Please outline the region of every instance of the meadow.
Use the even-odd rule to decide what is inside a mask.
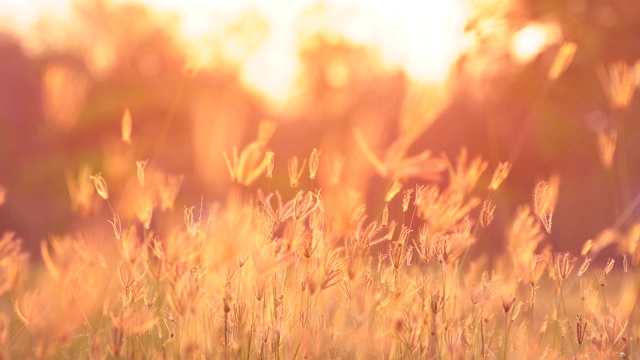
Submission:
[[[134,109],[123,108],[117,126],[102,128],[111,143],[103,160],[69,169],[64,176],[68,199],[76,221],[63,231],[52,231],[30,254],[18,231],[6,230],[0,237],[0,359],[115,359],[576,359],[640,359],[640,223],[636,218],[640,195],[632,194],[634,170],[624,141],[633,141],[627,129],[636,89],[640,83],[640,63],[620,60],[596,68],[612,123],[596,130],[592,163],[610,176],[610,192],[615,194],[613,222],[569,251],[549,239],[559,221],[554,216],[562,198],[562,176],[552,173],[523,191],[529,199],[510,207],[504,201],[512,170],[528,165],[519,157],[536,116],[527,117],[514,136],[513,148],[491,161],[461,145],[453,156],[431,150],[421,138],[435,126],[444,106],[428,85],[409,81],[392,122],[375,122],[375,115],[341,125],[343,147],[318,145],[309,152],[292,154],[283,150],[288,139],[278,135],[288,123],[258,116],[233,135],[223,131],[215,136],[238,141],[227,147],[214,145],[204,159],[218,164],[221,196],[196,195],[186,187],[198,174],[171,172],[154,156],[172,151],[133,151],[146,144]],[[544,90],[555,86],[570,66],[580,46],[568,41],[555,47],[544,69]],[[68,73],[54,69],[44,77],[54,84],[47,115],[54,118],[70,106],[65,98],[85,85],[61,81]],[[165,147],[173,135],[167,126],[149,136]],[[326,81],[345,84],[343,70],[333,68]],[[12,187],[0,186],[0,205],[12,196]],[[188,77],[197,71],[185,66]],[[327,103],[345,101],[337,96]]]

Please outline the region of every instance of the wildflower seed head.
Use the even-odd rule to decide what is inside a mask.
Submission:
[[[599,158],[601,163],[605,169],[610,169],[613,165],[617,144],[617,140],[618,134],[616,129],[614,128],[608,130],[604,129],[600,129],[597,133],[597,146]]]
[[[92,171],[90,167],[84,164],[80,169],[77,175],[70,173],[66,173],[66,182],[73,209],[76,212],[85,215],[95,212],[97,203],[94,200],[93,196],[95,192],[95,187],[91,178]]]
[[[288,171],[290,187],[297,188],[299,184],[299,181],[306,165],[306,159],[303,160],[302,166],[299,167],[299,161],[297,156],[293,156],[288,163]]]
[[[587,270],[592,260],[591,258],[586,257],[584,261],[580,267],[578,272],[578,276],[581,277]]]
[[[615,261],[614,259],[610,258],[607,263],[604,269],[598,269],[595,271],[598,282],[601,287],[605,287],[606,285],[606,278],[613,268]]]
[[[381,223],[381,227],[384,228],[388,227],[389,221],[389,215],[388,204],[385,204],[385,206],[382,213]]]
[[[535,287],[545,270],[546,266],[548,262],[548,254],[535,254],[529,261],[528,271],[526,272],[526,276],[528,283],[529,281],[530,286]]]
[[[489,187],[490,190],[495,191],[497,190],[508,175],[511,169],[512,165],[508,162],[502,162],[498,164],[498,165],[493,174]]]
[[[120,218],[117,214],[113,213],[113,221],[109,221],[107,222],[111,223],[113,228],[116,239],[119,241],[121,240],[122,232],[122,228]]]
[[[492,298],[495,294],[495,285],[493,281],[488,278],[488,274],[484,271],[481,276],[481,280],[479,285],[470,285],[473,289],[470,295],[472,304],[476,305],[483,302],[487,301]]]
[[[188,207],[184,206],[184,220],[185,226],[189,233],[193,235],[197,232],[197,225],[199,225],[194,222],[194,217],[193,212],[194,206]]]
[[[410,204],[411,196],[414,190],[412,189],[408,189],[404,191],[402,206],[402,211],[406,213]]]
[[[172,209],[181,186],[184,179],[184,175],[170,175],[160,174],[158,181],[158,192],[160,199],[160,207],[163,211]]]
[[[422,185],[416,185],[414,201],[414,206],[418,207],[420,204],[422,196],[423,193],[426,188],[426,186]]]
[[[227,152],[223,150],[223,156],[232,181],[245,186],[249,186],[260,176],[265,172],[272,162],[273,153],[265,151],[267,142],[270,136],[261,138],[259,132],[259,139],[254,141],[249,144],[239,154],[237,147],[233,146],[231,156]]]
[[[143,225],[146,230],[149,230],[155,205],[150,198],[145,198],[140,200],[134,210],[138,219]]]
[[[114,357],[119,358],[124,344],[124,333],[123,329],[119,326],[113,326],[111,333],[111,341],[109,344],[109,351]]]
[[[294,200],[294,211],[293,215],[295,219],[299,221],[305,218],[313,212],[317,208],[318,204],[318,199],[315,193],[310,191],[305,194],[303,191],[299,191]]]
[[[436,290],[431,296],[430,307],[433,314],[438,314],[443,308],[445,300],[443,295],[440,292],[440,290]]]
[[[450,354],[453,354],[457,343],[461,336],[461,328],[458,326],[455,327],[450,325],[447,329],[446,327],[445,338],[445,343]]]
[[[480,216],[480,220],[481,226],[485,228],[490,225],[494,218],[494,212],[496,208],[496,206],[492,204],[491,200],[489,199],[485,201],[484,200],[481,210]]]
[[[517,208],[515,216],[511,224],[507,229],[507,238],[510,251],[522,266],[526,266],[537,248],[544,238],[544,235],[540,224],[536,219],[528,205],[524,205]]]
[[[468,162],[468,153],[466,148],[463,148],[460,153],[456,161],[455,166],[449,161],[446,161],[446,165],[448,169],[450,178],[450,187],[464,194],[469,193],[475,186],[478,180],[489,164],[479,156]]]
[[[597,73],[606,96],[609,101],[610,107],[614,111],[620,111],[628,108],[635,91],[637,78],[640,71],[640,62],[636,62],[634,65],[630,65],[625,61],[621,60],[613,63],[606,67],[602,65],[597,68]]]
[[[109,196],[106,182],[100,173],[90,176],[90,179],[93,180],[95,188],[97,192],[104,200],[108,200]]]
[[[604,272],[607,276],[610,273],[613,268],[614,264],[615,264],[615,260],[613,258],[609,258],[605,267]]]
[[[145,185],[145,173],[144,171],[148,161],[148,158],[147,160],[141,161],[136,161],[136,166],[137,170],[136,172],[138,181],[140,185],[140,187],[144,187]]]
[[[593,246],[594,241],[592,239],[588,239],[583,245],[581,251],[581,255],[585,256],[589,254]]]
[[[320,157],[321,151],[319,151],[315,148],[313,148],[312,152],[309,158],[309,167],[310,179],[312,180],[316,178],[316,176],[318,169],[320,161],[319,159]]]
[[[536,186],[534,193],[534,208],[535,214],[539,216],[547,232],[551,233],[552,220],[554,209],[557,201],[559,184],[559,178],[554,176],[548,181],[540,181]]]
[[[586,332],[587,322],[583,317],[581,314],[577,315],[576,328],[576,339],[579,345],[581,345],[584,341],[585,336]]]
[[[503,293],[501,296],[503,310],[504,310],[505,314],[509,312],[512,308],[515,303],[516,299],[516,292],[511,289],[503,289]]]
[[[561,279],[566,279],[569,275],[575,266],[578,258],[577,257],[573,257],[568,253],[558,254],[556,260],[556,272]]]
[[[399,179],[395,179],[391,184],[389,188],[385,197],[385,202],[388,203],[399,193],[402,188],[403,184]]]
[[[273,171],[275,163],[275,159],[274,161],[275,156],[274,152],[270,151],[266,151],[266,156],[268,163],[266,170],[266,177],[270,179],[273,177]]]
[[[618,317],[613,315],[605,316],[604,323],[605,332],[607,336],[609,341],[614,344],[621,340],[624,340],[624,333],[627,328],[628,324],[628,320],[626,320],[624,324],[620,324]]]

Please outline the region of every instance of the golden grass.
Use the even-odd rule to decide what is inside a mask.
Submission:
[[[287,161],[289,186],[298,192],[286,197],[287,189],[271,189],[276,155],[268,146],[276,128],[273,122],[263,121],[255,139],[240,151],[235,147],[223,155],[234,188],[222,203],[201,202],[178,211],[173,207],[184,177],[162,173],[145,160],[130,164],[131,187],[121,194],[110,192],[105,177],[86,168],[67,178],[72,204],[76,212],[103,217],[96,202],[107,202],[110,213],[101,227],[51,237],[39,246],[44,265],[31,269],[19,238],[7,231],[0,239],[0,346],[2,358],[109,358],[340,359],[363,358],[453,359],[636,358],[640,352],[640,310],[636,306],[640,289],[640,224],[613,226],[585,243],[581,255],[555,251],[544,239],[550,232],[559,189],[559,178],[553,177],[532,189],[532,204],[521,204],[503,229],[506,239],[505,250],[489,258],[478,243],[493,220],[498,206],[494,199],[513,166],[507,162],[497,163],[487,183],[479,181],[492,164],[463,150],[455,160],[433,156],[428,149],[411,156],[407,154],[419,135],[406,129],[383,151],[372,148],[360,127],[352,129],[353,140],[359,151],[388,186],[388,192],[374,194],[383,207],[376,211],[363,200],[361,189],[351,188],[341,181],[353,169],[345,167],[345,154],[326,155],[314,148],[309,158],[294,156]],[[629,78],[627,67],[616,65],[600,76],[609,84],[612,107],[628,106],[629,89],[618,90],[617,77]],[[622,260],[609,259],[604,266],[591,264],[601,251],[614,243]],[[552,81],[566,69],[575,48],[563,49],[563,60],[552,71]],[[122,120],[122,141],[131,144],[131,114],[126,110]],[[266,176],[270,189],[257,188],[255,184]],[[602,160],[607,167],[615,166],[611,153]],[[410,187],[405,184],[411,179],[425,182]],[[431,122],[418,125],[421,133]],[[448,179],[438,185],[433,179]]]
[[[555,187],[544,181],[538,185],[534,203],[538,217],[529,205],[522,205],[514,215],[507,231],[508,249],[491,265],[484,256],[467,257],[483,228],[475,225],[479,220],[489,226],[487,204],[478,212],[471,192],[487,164],[478,158],[468,162],[464,150],[455,166],[449,166],[451,183],[442,192],[432,185],[403,190],[402,204],[388,203],[380,214],[371,214],[361,202],[344,219],[325,204],[323,189],[301,190],[292,198],[284,198],[278,191],[253,195],[245,187],[243,196],[230,196],[226,203],[184,208],[182,225],[151,227],[150,215],[163,210],[150,205],[147,216],[125,218],[113,213],[111,238],[98,243],[95,234],[63,235],[42,243],[41,252],[47,271],[30,274],[18,238],[7,232],[0,242],[3,304],[0,333],[5,357],[139,358],[470,358],[602,358],[635,353],[638,344],[635,303],[637,292],[637,231],[611,236],[621,248],[631,261],[623,273],[612,258],[603,269],[587,270],[597,241],[592,241],[581,257],[585,260],[579,272],[574,270],[580,257],[567,253],[556,253],[544,246],[544,222],[550,219]],[[145,161],[131,167],[141,193],[150,189],[150,203],[161,200],[162,184],[156,181],[145,181]],[[112,198],[100,173],[85,180],[94,182],[96,192],[105,202]],[[500,163],[489,188],[494,193],[510,167]],[[310,164],[312,172],[323,171],[317,149]],[[239,184],[247,180],[242,176],[234,178]]]

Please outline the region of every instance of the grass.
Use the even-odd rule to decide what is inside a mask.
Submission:
[[[462,150],[456,160],[432,156],[428,150],[411,157],[406,154],[418,136],[409,125],[380,159],[360,128],[353,130],[353,141],[379,177],[386,179],[389,191],[375,195],[384,206],[377,211],[368,206],[359,190],[345,186],[340,180],[349,169],[340,155],[325,155],[315,149],[308,158],[292,157],[288,162],[289,187],[298,191],[287,198],[290,188],[273,183],[275,155],[268,145],[277,125],[263,121],[255,141],[224,155],[233,185],[226,200],[218,203],[201,202],[181,210],[173,208],[183,177],[162,173],[145,160],[130,164],[130,184],[123,194],[111,194],[106,178],[82,169],[79,176],[68,175],[70,196],[79,208],[95,208],[95,202],[104,202],[110,214],[92,228],[51,237],[40,246],[43,265],[31,268],[18,236],[5,232],[0,241],[0,346],[2,358],[126,358],[149,359],[206,358],[235,359],[372,358],[443,359],[637,358],[640,351],[638,295],[640,224],[615,225],[584,245],[581,254],[559,253],[544,241],[552,226],[560,178],[540,181],[532,192],[533,204],[521,204],[505,227],[506,249],[490,259],[478,243],[494,220],[495,199],[514,164],[507,162],[491,164]],[[616,243],[621,261],[609,259],[605,267],[590,265],[604,247]],[[131,117],[125,113],[123,141],[130,142]],[[256,189],[255,181],[267,177],[268,189]],[[555,81],[567,64],[559,64],[550,79]],[[406,185],[407,179],[421,179],[416,187]],[[438,185],[431,180],[439,177],[448,179]],[[609,168],[612,156],[602,161]]]

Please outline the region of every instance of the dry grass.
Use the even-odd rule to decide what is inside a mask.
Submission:
[[[406,129],[383,152],[373,148],[359,127],[352,130],[354,146],[388,185],[389,191],[375,195],[384,206],[377,212],[366,206],[361,189],[348,187],[341,181],[351,169],[343,167],[346,154],[328,154],[314,148],[309,158],[288,158],[289,186],[299,192],[287,198],[285,189],[271,189],[276,154],[269,150],[269,142],[277,128],[273,122],[263,122],[254,141],[223,155],[234,184],[226,200],[220,203],[201,202],[181,211],[173,209],[183,177],[162,173],[146,160],[130,164],[130,181],[121,194],[111,192],[106,178],[85,168],[67,178],[74,209],[79,213],[96,213],[96,202],[106,203],[111,214],[93,229],[51,237],[40,245],[43,266],[31,269],[18,237],[6,232],[0,240],[0,346],[2,358],[102,358],[175,359],[179,358],[272,359],[319,358],[512,359],[637,357],[640,348],[638,296],[640,292],[640,225],[614,226],[586,243],[581,254],[559,253],[544,241],[552,229],[553,212],[558,198],[559,178],[542,181],[532,191],[532,204],[521,204],[505,227],[506,249],[489,260],[478,243],[494,219],[495,199],[513,164],[492,164],[463,150],[455,160],[434,156],[427,150],[407,156],[418,135]],[[615,110],[628,105],[629,90],[618,83],[630,77],[628,68],[617,65],[600,73]],[[604,247],[615,243],[623,261],[609,259],[605,266],[590,265]],[[122,121],[122,140],[131,144],[131,114],[126,111]],[[559,76],[568,64],[554,65],[552,81]],[[604,154],[605,167],[616,166],[612,154]],[[252,187],[266,176],[270,189]],[[414,186],[404,185],[413,178],[425,182]],[[491,181],[479,181],[485,174]]]

